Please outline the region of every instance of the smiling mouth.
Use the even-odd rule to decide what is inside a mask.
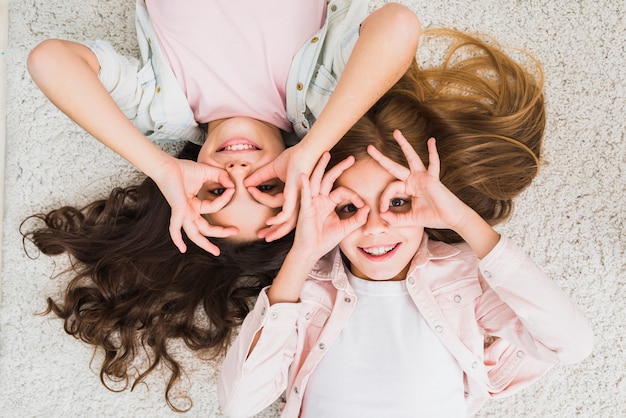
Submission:
[[[399,243],[393,245],[375,246],[365,248],[363,247],[359,247],[360,250],[368,256],[377,258],[378,257],[383,257],[387,255],[392,253],[399,245]]]
[[[239,138],[237,139],[232,139],[224,143],[221,147],[217,149],[217,152],[228,152],[251,151],[257,151],[262,149],[258,145],[251,141],[243,138]]]

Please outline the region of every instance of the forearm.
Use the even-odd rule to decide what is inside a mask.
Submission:
[[[472,249],[480,259],[484,258],[496,245],[500,239],[500,235],[476,212],[464,204],[464,214],[461,223],[453,228]]]
[[[28,57],[28,69],[33,80],[52,103],[85,130],[149,176],[154,176],[171,156],[161,150],[136,129],[119,108],[98,79],[99,65],[97,58],[86,46],[73,42],[57,40],[48,40],[36,47]]]
[[[481,297],[482,301],[476,312],[480,325],[488,334],[499,336],[513,343],[535,357],[553,362],[571,363],[579,361],[588,356],[593,346],[593,332],[585,316],[572,300],[554,281],[547,277],[543,269],[530,259],[521,248],[503,236],[495,248],[481,261],[479,267],[489,287]]]
[[[267,293],[270,305],[278,303],[297,303],[300,299],[300,294],[305,281],[314,264],[318,260],[305,255],[293,247],[288,254],[277,276],[273,282]]]
[[[415,58],[419,38],[421,31],[419,20],[415,14],[404,6],[394,3],[390,3],[372,13],[362,23],[359,37],[333,92],[328,102],[310,131],[299,144],[314,155],[320,155],[325,151],[330,150],[340,139],[392,85],[397,82]]]
[[[299,315],[300,304],[286,304],[270,307],[265,289],[260,294],[254,308],[245,319],[241,327],[239,334],[225,356],[218,381],[218,394],[222,411],[229,416],[250,416],[259,412],[272,403],[286,389],[288,372],[296,352],[297,342],[296,322]],[[264,339],[259,340],[262,331]]]

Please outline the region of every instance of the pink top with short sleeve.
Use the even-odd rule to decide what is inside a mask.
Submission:
[[[195,0],[148,0],[146,5],[161,45],[174,73],[184,92],[198,122],[204,123],[223,118],[238,116],[252,117],[272,124],[286,131],[293,130],[285,112],[285,89],[292,58],[301,45],[323,26],[326,0],[308,0],[304,1],[282,0],[261,1],[249,0],[227,0],[217,1]]]

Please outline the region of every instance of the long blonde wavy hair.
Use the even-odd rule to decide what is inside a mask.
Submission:
[[[400,129],[425,162],[428,158],[426,142],[431,136],[436,138],[441,161],[441,182],[492,225],[502,222],[510,216],[513,206],[513,199],[529,186],[539,171],[542,141],[546,120],[543,87],[543,73],[538,62],[526,53],[530,65],[523,66],[511,57],[497,43],[450,29],[430,29],[425,34],[425,41],[446,42],[449,47],[441,65],[421,69],[415,61],[406,73],[367,113],[331,151],[331,166],[349,155],[367,159],[366,146],[372,144],[395,161],[406,165],[406,161],[392,134],[395,129]],[[448,242],[460,241],[460,237],[451,230],[426,230],[432,238]]]

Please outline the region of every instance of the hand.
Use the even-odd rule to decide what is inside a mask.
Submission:
[[[191,241],[213,255],[218,256],[220,252],[219,248],[205,237],[227,237],[238,233],[237,229],[233,227],[226,228],[212,225],[201,215],[219,211],[229,202],[234,192],[234,185],[225,171],[209,165],[197,163],[189,160],[182,160],[172,157],[163,168],[159,177],[154,179],[163,194],[172,208],[169,231],[173,241],[181,253],[185,252],[187,248],[182,237],[181,228],[183,229]],[[227,188],[222,195],[211,201],[200,199],[196,196],[205,182],[216,182]]]
[[[282,206],[282,211],[275,216],[266,220],[269,227],[259,231],[259,238],[264,238],[269,242],[277,239],[285,235],[292,230],[296,223],[298,208],[298,199],[300,187],[300,174],[304,174],[308,178],[319,159],[319,155],[312,155],[299,144],[285,150],[272,162],[258,169],[243,182],[254,198],[258,201],[271,207],[277,207]],[[278,178],[285,183],[283,193],[273,197],[267,203],[264,198],[251,189],[272,178]]]
[[[368,153],[383,167],[392,175],[400,180],[391,183],[385,190],[381,197],[381,216],[388,221],[401,225],[417,225],[430,228],[447,229],[457,230],[463,223],[468,207],[442,184],[439,179],[440,169],[440,162],[434,137],[428,140],[429,163],[428,170],[418,155],[399,130],[394,131],[394,137],[400,146],[408,162],[409,169],[391,160],[371,145],[368,148]],[[397,197],[407,194],[411,199],[410,210],[405,212],[397,211],[389,211],[390,206]]]
[[[305,259],[316,261],[333,248],[346,236],[361,226],[366,222],[369,209],[358,195],[349,189],[341,187],[332,190],[333,185],[337,178],[349,167],[354,164],[354,158],[350,157],[340,163],[324,174],[324,171],[331,155],[326,151],[322,156],[309,180],[306,175],[301,174],[302,189],[300,203],[300,209],[292,251],[302,254]],[[341,219],[336,212],[336,205],[347,202],[351,203],[358,208],[357,212],[349,218]]]

